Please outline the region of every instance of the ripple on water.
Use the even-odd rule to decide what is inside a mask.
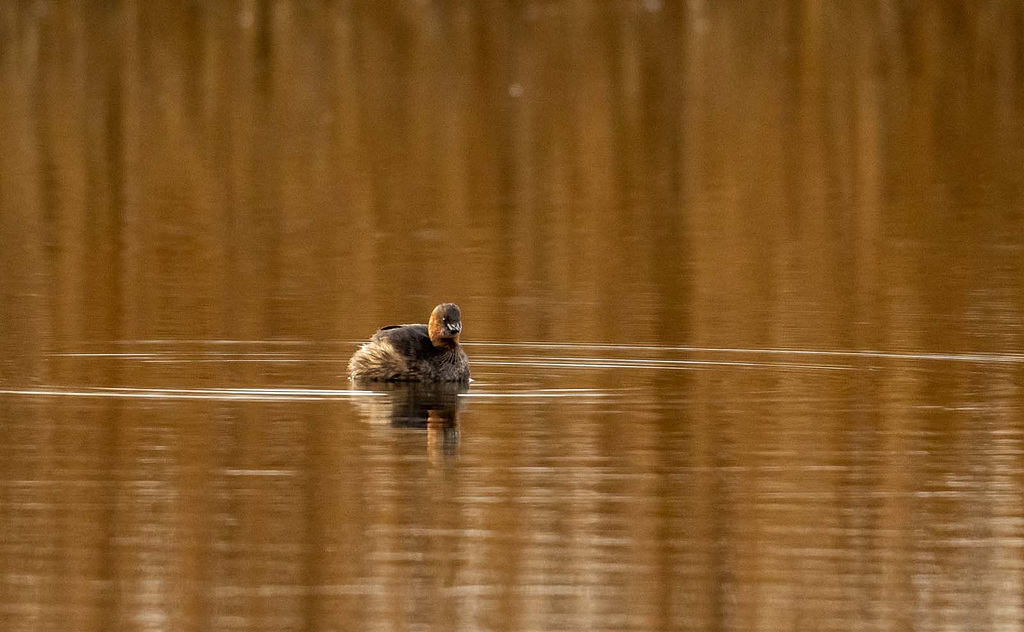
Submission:
[[[160,374],[169,383],[143,388],[130,384],[92,384],[0,388],[0,395],[13,396],[153,399],[194,399],[260,401],[322,401],[381,396],[379,392],[356,388],[347,382],[344,366],[357,341],[249,340],[126,340],[51,354],[56,361],[96,368],[106,363],[171,366],[171,371]],[[879,370],[892,360],[924,367],[932,363],[961,363],[987,366],[1024,364],[1024,354],[960,353],[825,349],[738,348],[634,344],[583,344],[540,342],[466,342],[477,376],[470,391],[458,396],[479,401],[506,399],[595,399],[624,394],[622,389],[581,388],[571,384],[539,386],[534,379],[538,369],[569,370],[561,379],[571,381],[571,371],[651,371],[754,370],[818,372]],[[182,383],[193,378],[187,367],[198,365],[232,365],[241,363],[259,364],[271,371],[288,369],[288,378],[328,380],[334,388],[297,387],[290,385],[223,384],[208,388],[183,388],[172,368],[180,365]],[[207,374],[204,384],[217,383],[217,373]],[[267,381],[258,373],[252,377]]]

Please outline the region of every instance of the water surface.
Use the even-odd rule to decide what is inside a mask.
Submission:
[[[1024,208],[1023,10],[1018,2],[937,3],[459,2],[132,4],[101,6],[47,1],[4,5],[0,21],[0,630],[70,630],[1019,630],[1024,616]],[[423,320],[441,300],[460,303],[474,381],[467,390],[355,385],[344,375],[348,357],[378,325]]]

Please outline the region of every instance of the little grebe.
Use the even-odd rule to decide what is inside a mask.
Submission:
[[[376,381],[461,382],[469,382],[469,361],[458,341],[462,326],[459,307],[452,303],[445,303],[433,308],[428,325],[418,324],[394,325],[382,327],[354,354],[349,363],[349,371],[352,378]]]

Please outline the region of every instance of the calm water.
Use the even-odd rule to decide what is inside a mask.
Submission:
[[[143,630],[1009,631],[1024,630],[1024,5],[1019,2],[433,2],[213,2],[209,3],[5,2],[0,7],[0,631]],[[343,372],[350,353],[381,324],[422,321],[441,300],[460,303],[475,383],[464,391],[352,385]]]

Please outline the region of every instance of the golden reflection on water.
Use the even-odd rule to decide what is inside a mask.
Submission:
[[[487,630],[1017,630],[1024,615],[1023,321],[1024,8],[1018,3],[623,2],[435,2],[7,3],[0,7],[0,630],[378,629]],[[475,383],[465,392],[436,394],[349,384],[344,367],[357,342],[385,323],[421,321],[441,299],[461,304]]]

